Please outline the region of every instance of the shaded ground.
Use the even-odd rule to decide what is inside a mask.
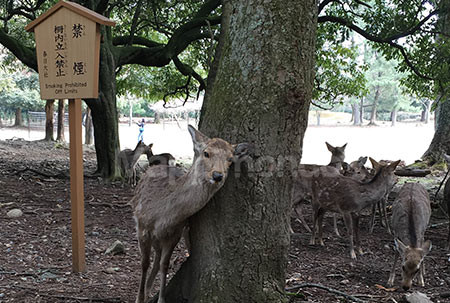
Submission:
[[[104,184],[98,179],[85,177],[86,257],[88,271],[84,273],[71,273],[71,245],[69,179],[60,176],[50,177],[61,172],[68,172],[68,148],[55,148],[54,143],[32,142],[18,140],[0,141],[0,302],[134,302],[139,278],[139,255],[131,211],[127,204],[134,190],[120,184]],[[292,238],[288,269],[288,286],[306,283],[318,283],[371,302],[400,302],[404,291],[388,291],[376,285],[385,286],[393,257],[391,236],[378,224],[373,235],[367,233],[368,216],[362,220],[362,239],[366,253],[351,265],[346,239],[339,239],[331,233],[330,218],[325,219],[325,247],[308,245],[309,236],[298,223],[294,222],[294,229],[297,233]],[[450,298],[443,298],[441,294],[448,292],[450,287],[450,269],[449,254],[444,249],[447,230],[446,219],[441,215],[432,217],[433,226],[427,233],[427,238],[433,242],[433,249],[427,258],[426,289],[414,285],[413,290],[424,292],[435,302],[450,302]],[[343,302],[342,297],[325,290],[309,287],[300,289],[301,298],[292,298],[291,302]],[[105,255],[106,250],[116,239],[125,244],[125,255]],[[186,250],[180,244],[172,258],[172,269],[176,270],[186,257]],[[85,174],[91,174],[95,168],[95,155],[93,151],[85,150]],[[25,214],[21,217],[13,219],[6,216],[7,211],[19,207]],[[341,222],[340,231],[344,230]],[[396,279],[401,279],[398,272]],[[306,217],[309,222],[309,212]]]

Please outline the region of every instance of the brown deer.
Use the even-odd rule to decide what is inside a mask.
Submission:
[[[400,160],[393,163],[387,166],[380,166],[374,159],[370,158],[373,165],[379,167],[374,177],[369,182],[362,182],[349,177],[344,176],[336,169],[328,167],[321,168],[315,171],[312,178],[312,196],[313,218],[313,226],[310,244],[314,245],[317,228],[318,230],[318,238],[320,245],[324,245],[322,237],[322,221],[326,211],[336,212],[342,214],[348,232],[350,245],[350,254],[352,259],[356,259],[353,241],[355,235],[358,251],[362,253],[359,241],[359,226],[358,228],[359,217],[358,213],[363,209],[375,203],[385,196],[392,187],[395,181],[394,175],[394,171]]]
[[[312,231],[306,222],[303,215],[303,208],[306,201],[310,201],[311,197],[311,180],[312,172],[317,169],[324,166],[323,165],[307,164],[300,164],[300,168],[298,171],[298,177],[294,181],[294,182],[291,200],[295,213],[302,224],[307,231],[310,232]],[[340,147],[335,147],[327,142],[325,142],[328,149],[332,154],[330,162],[327,166],[334,167],[340,170],[344,162],[345,156],[345,152],[346,144]],[[338,218],[334,217],[334,228],[335,232],[339,237],[339,232],[337,226],[337,219]],[[292,227],[290,232],[293,233]]]
[[[154,155],[152,151],[153,144],[150,144],[146,150],[145,153],[147,157],[148,163],[149,161],[149,166],[158,165],[174,165],[175,160],[174,156],[169,153],[165,153]]]
[[[424,241],[424,235],[429,222],[431,213],[430,200],[428,193],[424,186],[418,183],[405,183],[402,187],[393,205],[392,224],[396,249],[393,265],[388,282],[389,287],[393,285],[395,276],[395,268],[399,254],[402,258],[402,286],[405,291],[411,288],[413,278],[419,273],[418,282],[423,288],[424,284],[424,257],[431,249],[431,244],[430,240]]]
[[[448,220],[449,218],[448,234],[446,250],[450,250],[450,178],[446,181],[444,189],[444,203],[446,202],[447,206]],[[447,163],[447,165],[450,166],[450,159],[450,155],[446,155],[445,153],[444,157]],[[449,170],[450,170],[450,168],[449,166]]]
[[[148,298],[156,275],[160,271],[161,282],[158,303],[164,303],[164,293],[166,282],[166,277],[170,258],[174,248],[179,241],[187,223],[187,219],[202,209],[216,192],[222,187],[227,177],[228,170],[233,162],[247,155],[250,145],[246,143],[233,145],[219,138],[210,139],[189,125],[188,129],[193,141],[195,155],[193,163],[188,172],[184,175],[177,167],[162,165],[151,166],[137,186],[135,195],[131,201],[135,219],[137,223],[137,234],[141,255],[141,279],[136,302],[141,303]],[[150,256],[152,248],[156,251],[151,271],[147,279],[147,274],[150,264]]]
[[[139,141],[134,150],[126,149],[122,150],[119,154],[119,164],[121,168],[123,174],[126,178],[128,183],[132,186],[136,186],[136,164],[140,157],[149,147],[142,142],[144,141]]]

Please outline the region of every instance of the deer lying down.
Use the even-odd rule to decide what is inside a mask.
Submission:
[[[126,178],[128,183],[132,186],[136,186],[136,164],[142,154],[146,152],[149,147],[142,142],[144,141],[139,141],[134,150],[126,149],[122,150],[119,154],[119,164],[121,168],[123,174]]]
[[[326,211],[341,213],[343,217],[349,236],[351,258],[356,259],[353,242],[354,235],[355,237],[358,250],[362,253],[359,241],[359,228],[358,224],[360,211],[378,201],[387,194],[395,182],[394,171],[400,160],[393,163],[387,166],[382,166],[370,157],[371,162],[379,167],[374,177],[369,182],[363,182],[341,175],[338,170],[328,167],[317,170],[314,174],[312,180],[313,227],[310,244],[314,245],[317,228],[319,244],[324,245],[322,238],[322,221]]]
[[[448,204],[447,205],[447,209],[449,222],[448,230],[447,247],[446,245],[447,250],[450,250],[450,178],[446,181],[444,189],[444,203]],[[450,155],[444,155],[444,157],[450,170]]]
[[[431,244],[430,240],[424,241],[424,235],[430,219],[431,211],[429,195],[424,186],[418,183],[408,183],[403,185],[395,202],[394,200],[392,218],[392,227],[394,234],[394,238],[396,249],[393,266],[388,281],[389,286],[393,286],[395,275],[395,268],[399,254],[402,258],[402,286],[404,290],[410,289],[414,277],[419,272],[418,281],[421,286],[425,286],[423,277],[424,273],[424,265],[423,261],[425,256],[431,249]]]
[[[216,192],[222,187],[227,177],[228,170],[233,161],[243,157],[247,154],[249,145],[244,143],[235,146],[219,138],[210,139],[189,125],[188,129],[192,137],[195,154],[193,163],[189,171],[184,175],[177,167],[162,165],[150,166],[145,175],[140,181],[136,189],[136,193],[131,202],[137,226],[137,234],[141,255],[141,278],[136,303],[142,303],[149,298],[151,287],[158,272],[160,271],[161,283],[159,294],[158,303],[164,303],[164,292],[169,261],[174,248],[178,242],[187,223],[187,219],[202,209]],[[147,279],[147,273],[150,266],[150,256],[152,247],[155,251],[154,263]]]

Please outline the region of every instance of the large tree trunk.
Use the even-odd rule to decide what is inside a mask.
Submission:
[[[53,120],[54,116],[54,100],[46,100],[45,110],[46,116],[45,135],[44,141],[53,141],[54,139],[54,124]]]
[[[428,149],[423,156],[424,160],[428,161],[432,164],[439,161],[442,157],[444,153],[450,154],[450,100],[446,100],[445,102],[440,102],[438,106],[437,106],[435,118],[436,120],[436,127],[434,136],[432,140]]]
[[[450,154],[450,99],[447,95],[446,100],[441,100],[436,109],[435,114],[435,133],[428,149],[423,156],[423,159],[428,161],[432,164],[441,160],[444,153]],[[439,8],[444,12],[438,15],[438,19],[440,31],[444,34],[436,36],[437,38],[442,45],[446,45],[446,42],[450,33],[450,17],[448,13],[448,8],[450,5],[450,0],[442,0],[438,2]],[[446,52],[448,51],[444,50],[442,51]]]
[[[16,108],[15,113],[15,119],[14,126],[23,126],[23,124],[22,109],[20,108]]]
[[[101,45],[99,77],[99,99],[93,99],[85,100],[91,111],[94,127],[95,144],[97,160],[97,169],[96,173],[108,180],[112,180],[120,176],[120,170],[118,166],[119,141],[118,124],[118,117],[116,105],[116,81],[115,77],[116,61],[112,49],[111,38],[103,28],[102,35],[104,41]]]
[[[59,100],[58,101],[58,112],[57,131],[57,136],[56,140],[59,141],[64,142],[65,140],[65,127],[64,123],[65,111],[65,106],[64,101],[65,100],[61,99]]]
[[[213,65],[208,83],[208,89],[202,111],[200,130],[211,137],[217,136],[233,142],[251,141],[255,146],[255,158],[247,165],[235,166],[224,186],[204,209],[190,220],[191,228],[192,254],[172,280],[167,291],[167,303],[196,302],[215,302],[276,303],[289,301],[283,294],[289,245],[290,199],[294,169],[299,163],[302,151],[302,142],[308,119],[308,110],[312,93],[317,14],[316,2],[312,0],[290,2],[288,8],[282,0],[265,1],[251,0],[247,1],[225,1],[223,8],[222,32],[215,63],[218,67],[213,87],[210,81],[216,73]]]

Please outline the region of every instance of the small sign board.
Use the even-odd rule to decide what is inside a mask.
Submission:
[[[32,22],[25,29],[29,31],[34,31],[35,35],[41,98],[45,100],[52,99],[98,98],[98,83],[100,40],[100,24],[115,25],[113,21],[82,6],[68,1],[60,1],[48,11]]]

